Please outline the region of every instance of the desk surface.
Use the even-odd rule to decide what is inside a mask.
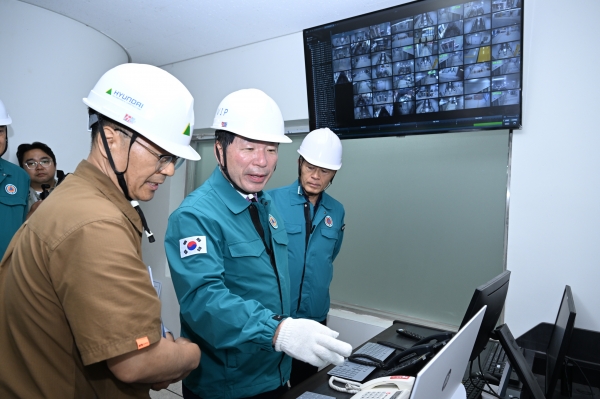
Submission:
[[[328,383],[330,376],[326,373],[335,366],[332,365],[325,368],[315,375],[293,388],[279,399],[295,399],[307,391],[342,399],[346,399],[351,398],[352,394],[338,392],[330,388]],[[413,345],[415,341],[404,337],[396,333],[396,329],[401,328],[405,328],[424,336],[428,336],[445,330],[435,329],[404,322],[397,322],[373,338],[368,342],[387,341],[392,342],[404,347],[409,347]],[[519,392],[509,387],[508,393],[514,398],[520,398]],[[591,396],[574,394],[571,399],[588,398]],[[567,398],[556,393],[552,399]],[[543,388],[543,377],[539,380],[540,376],[536,375]],[[584,390],[589,389],[584,386]]]

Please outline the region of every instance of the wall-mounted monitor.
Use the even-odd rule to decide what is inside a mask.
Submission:
[[[303,32],[308,97],[310,130],[327,127],[343,138],[368,137],[475,130],[521,128],[522,108],[523,0],[489,0],[471,1],[449,0],[420,0],[375,12],[307,29]]]

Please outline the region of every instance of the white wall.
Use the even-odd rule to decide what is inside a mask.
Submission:
[[[593,68],[600,63],[597,40],[598,17],[600,13],[600,3],[596,0],[584,0],[568,3],[557,0],[525,0],[524,108],[524,129],[514,133],[508,247],[508,267],[512,273],[506,308],[506,319],[516,336],[541,321],[554,322],[565,283],[572,287],[577,310],[576,327],[600,331],[600,291],[597,287],[600,277],[600,138],[597,127],[598,110],[597,101],[600,85]]]
[[[82,100],[104,72],[116,65],[127,62],[127,55],[119,45],[98,32],[80,23],[38,7],[14,0],[1,0],[0,5],[0,97],[8,109],[13,121],[8,131],[9,145],[4,159],[17,163],[16,151],[19,144],[40,141],[48,144],[56,155],[58,168],[71,173],[78,163],[88,155],[90,146],[90,136],[86,129],[87,112]]]
[[[600,207],[597,202],[600,195],[600,137],[594,129],[596,116],[599,112],[595,104],[600,89],[594,68],[599,62],[596,33],[597,17],[600,13],[600,3],[596,0],[579,0],[576,6],[557,0],[525,0],[524,75],[524,128],[514,133],[513,148],[508,257],[508,269],[513,271],[504,317],[516,336],[541,322],[554,322],[564,285],[572,285],[578,312],[576,327],[600,330],[600,314],[596,309],[600,301],[600,293],[595,287],[600,279],[600,234]],[[245,87],[256,87],[264,90],[278,102],[286,120],[307,118],[302,35],[299,33],[164,67],[189,87],[196,100],[196,128],[208,127],[219,101],[231,91]]]
[[[302,33],[297,33],[237,48],[162,67],[180,79],[195,98],[195,128],[208,128],[212,123],[219,102],[228,94],[236,90],[247,88],[257,88],[262,90],[274,99],[279,106],[285,121],[304,119],[308,118],[307,100]]]

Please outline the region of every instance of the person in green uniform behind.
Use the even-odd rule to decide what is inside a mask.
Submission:
[[[310,319],[326,325],[330,304],[329,287],[333,277],[333,263],[340,250],[344,235],[344,224],[345,211],[343,205],[325,192],[331,184],[342,163],[342,147],[340,139],[328,128],[313,130],[304,139],[298,151],[298,179],[290,185],[268,191],[285,223],[289,239],[288,254],[291,294],[291,316]],[[293,358],[290,384],[295,386],[318,371],[317,367]]]
[[[13,122],[3,103],[0,99],[0,219],[2,222],[2,228],[0,228],[0,259],[2,258],[10,241],[15,233],[25,220],[28,209],[27,203],[28,199],[30,179],[28,175],[19,167],[1,158],[7,150],[8,144],[8,126]]]

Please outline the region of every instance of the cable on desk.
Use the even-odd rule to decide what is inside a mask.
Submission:
[[[572,358],[565,356],[564,365],[566,368],[567,364],[567,360],[572,362],[572,363],[576,365],[580,372],[583,376],[590,390],[592,398],[594,398],[595,397],[593,391],[593,389],[587,377],[580,366],[577,361],[576,361]],[[567,373],[565,371],[564,375],[566,379],[567,377]],[[568,382],[567,380],[567,384],[568,386]]]
[[[333,376],[329,380],[329,386],[333,389],[339,392],[354,394],[358,393],[361,389],[361,384],[357,382],[343,379],[339,377]],[[334,384],[334,381],[340,382],[345,384],[344,387],[340,387]]]
[[[482,378],[485,383],[489,389],[489,391],[482,389],[481,391],[491,395],[498,398],[502,399],[503,398],[493,391],[493,389],[487,380],[484,375],[481,376],[484,378]],[[477,358],[479,369],[484,374],[484,370],[481,365],[480,356],[477,357]],[[469,377],[471,380],[471,368],[470,369],[470,373]],[[472,361],[471,363],[471,367],[472,367]]]

